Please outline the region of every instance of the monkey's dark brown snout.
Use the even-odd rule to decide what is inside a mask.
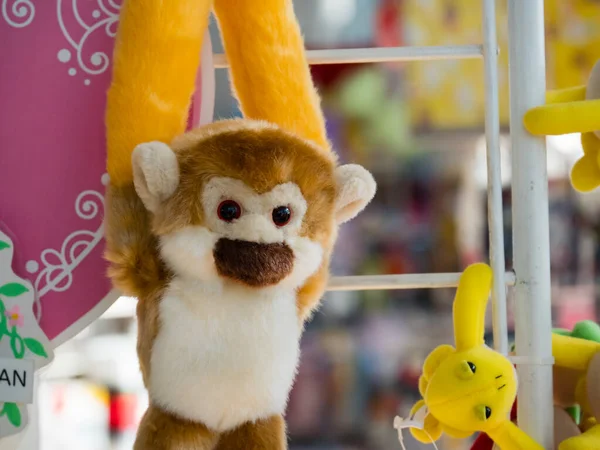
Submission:
[[[285,243],[262,244],[254,242],[225,239],[220,239],[217,243],[213,252],[216,266],[219,275],[232,279],[252,287],[263,287],[275,285],[292,272],[294,261],[294,253]]]

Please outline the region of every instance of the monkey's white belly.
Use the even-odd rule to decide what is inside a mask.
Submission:
[[[295,292],[280,292],[276,295],[249,295],[248,291],[229,288],[216,295],[203,292],[199,289],[176,286],[175,281],[160,303],[160,331],[153,345],[149,386],[151,400],[166,410],[188,419],[200,422],[217,431],[225,431],[248,421],[283,413],[295,375],[299,356],[300,325],[297,314]]]

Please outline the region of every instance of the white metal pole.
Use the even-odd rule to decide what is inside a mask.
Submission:
[[[505,355],[508,355],[508,333],[506,299],[504,236],[500,144],[500,119],[499,114],[498,51],[496,24],[495,0],[482,0],[483,20],[483,50],[485,77],[485,118],[487,165],[487,193],[489,236],[489,253],[491,266],[493,270],[494,280],[492,292],[493,318],[493,337],[495,350]]]
[[[517,367],[519,378],[518,407],[518,420],[521,428],[548,450],[553,449],[552,366],[545,362],[552,359],[551,334],[551,305],[548,192],[545,139],[530,135],[524,128],[522,121],[526,110],[544,104],[546,86],[545,71],[544,0],[508,0],[509,49],[511,154],[512,164],[513,241],[514,267],[516,278],[515,292],[516,348],[520,363]]]
[[[426,273],[424,274],[377,275],[367,276],[352,276],[332,277],[327,288],[328,291],[345,291],[388,290],[421,289],[454,288],[458,286],[461,273]],[[509,272],[502,276],[508,286],[514,285],[515,279],[513,272]]]
[[[423,60],[475,59],[482,57],[482,45],[460,45],[456,46],[419,46],[397,47],[387,47],[343,49],[307,50],[308,63],[312,65],[329,64],[347,64],[393,62],[401,62]],[[228,68],[228,63],[225,54],[214,54],[214,68]]]

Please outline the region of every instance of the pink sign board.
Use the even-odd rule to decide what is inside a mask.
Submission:
[[[103,238],[104,186],[107,182],[104,121],[106,94],[110,82],[112,50],[118,22],[121,0],[1,0],[0,33],[0,100],[0,228],[13,240],[15,249],[13,268],[18,275],[31,281],[36,293],[35,311],[42,329],[54,345],[59,345],[80,331],[105,311],[119,294],[111,289],[102,255],[104,247]],[[198,88],[190,113],[190,125],[211,121],[214,101],[214,74],[210,41],[207,36],[203,50],[203,65],[198,77]]]

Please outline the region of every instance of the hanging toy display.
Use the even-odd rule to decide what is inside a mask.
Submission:
[[[600,60],[593,68],[586,86],[581,86],[555,91],[549,91],[546,96],[546,104],[532,109],[525,114],[524,121],[524,126],[530,133],[541,136],[560,135],[575,133],[581,133],[581,140],[584,154],[582,158],[577,161],[571,172],[571,181],[574,188],[581,192],[589,192],[600,186]]]
[[[220,121],[184,134],[185,116],[193,89],[203,31],[208,23],[212,0],[125,0],[117,38],[113,79],[108,98],[107,120],[109,185],[107,190],[106,233],[109,274],[116,288],[138,299],[138,356],[150,403],[139,427],[135,450],[257,449],[287,449],[283,415],[299,359],[299,341],[304,323],[319,302],[328,281],[328,268],[338,225],[355,217],[374,197],[376,186],[371,174],[358,165],[338,165],[327,139],[319,98],[312,83],[301,36],[291,0],[215,0],[214,8],[222,33],[234,87],[245,119]]]
[[[485,313],[492,283],[492,272],[490,267],[479,262],[468,267],[461,276],[453,306],[455,346],[443,345],[432,351],[426,359],[419,382],[419,391],[424,399],[414,404],[408,422],[396,417],[394,425],[399,431],[399,437],[403,428],[409,428],[412,435],[421,443],[434,443],[445,433],[454,438],[466,438],[477,432],[484,431],[501,450],[543,450],[541,446],[508,419],[517,393],[516,372],[510,360],[486,346],[484,340]]]

